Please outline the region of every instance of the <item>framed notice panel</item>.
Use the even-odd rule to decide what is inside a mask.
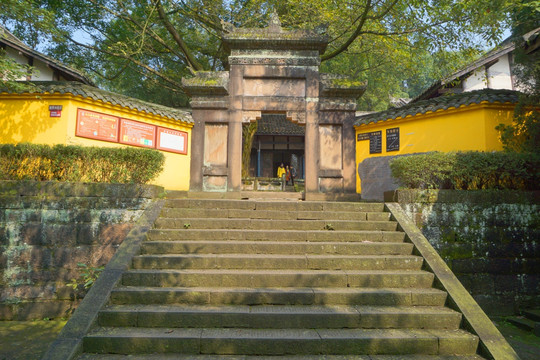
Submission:
[[[393,128],[391,129],[387,129],[386,132],[386,150],[387,152],[394,151],[399,151],[400,143],[399,128]]]
[[[116,142],[118,141],[119,118],[114,116],[82,109],[78,109],[76,129],[76,136],[105,141]]]
[[[120,135],[119,139],[120,143],[142,147],[155,148],[156,126],[131,120],[121,119],[120,126]]]
[[[188,136],[186,132],[166,128],[158,127],[157,130],[157,149],[160,150],[173,152],[183,154],[187,154]]]
[[[371,132],[369,137],[370,145],[369,143],[370,154],[379,153],[383,152],[382,151],[382,132],[380,131],[374,131],[376,132]]]

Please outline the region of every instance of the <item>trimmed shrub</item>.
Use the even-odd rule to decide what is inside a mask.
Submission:
[[[81,182],[122,183],[130,183],[145,184],[157,177],[163,168],[165,158],[163,154],[156,150],[135,148],[107,148],[57,145],[53,146],[23,143],[17,145],[9,144],[0,144],[0,180],[23,180]]]
[[[531,190],[538,190],[540,177],[540,156],[533,154],[502,152],[470,152],[444,153],[436,152],[425,154],[400,157],[391,160],[390,165],[393,177],[397,179],[400,184],[406,188],[433,189],[477,190],[486,189]]]

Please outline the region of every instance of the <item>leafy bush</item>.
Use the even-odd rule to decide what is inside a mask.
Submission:
[[[129,148],[107,148],[55,145],[54,146],[23,143],[17,145],[5,144],[0,145],[0,180],[24,180],[82,182],[127,183],[145,184],[155,178],[163,170],[164,160],[164,155],[158,151],[149,149]]]
[[[502,152],[471,152],[443,153],[436,152],[425,154],[400,157],[391,160],[390,165],[393,177],[403,186],[408,188],[431,189],[451,189],[464,190],[497,189],[531,190],[538,189],[540,177],[540,158],[539,154]]]

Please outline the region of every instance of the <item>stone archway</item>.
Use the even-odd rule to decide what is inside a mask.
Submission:
[[[230,51],[229,61],[230,69],[225,72],[198,72],[195,77],[183,80],[183,85],[192,98],[192,113],[195,124],[192,134],[191,191],[241,191],[242,123],[260,117],[263,112],[284,112],[288,118],[305,126],[305,179],[306,199],[310,193],[326,192],[355,193],[355,147],[353,123],[356,109],[356,100],[365,90],[364,86],[341,77],[319,73],[320,55],[326,49],[328,38],[311,31],[284,31],[275,17],[269,27],[264,29],[234,29],[224,36],[224,43]]]

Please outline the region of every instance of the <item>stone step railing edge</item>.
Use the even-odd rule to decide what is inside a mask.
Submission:
[[[41,360],[69,360],[77,358],[82,352],[82,344],[83,338],[87,333],[97,322],[98,312],[108,300],[109,294],[120,280],[123,273],[129,266],[133,257],[139,253],[140,245],[145,239],[147,234],[160,214],[165,202],[164,200],[156,200],[147,208],[129,233],[92,287],[62,330],[56,339],[49,347]]]
[[[487,358],[495,360],[519,360],[519,357],[503,336],[469,293],[463,286],[438,253],[424,236],[415,224],[411,221],[398,203],[385,203],[385,206],[392,215],[392,218],[398,222],[398,227],[406,233],[406,240],[410,241],[414,246],[419,255],[423,257],[428,268],[435,276],[435,280],[448,294],[449,306],[463,314],[464,328],[480,338],[479,354]]]

